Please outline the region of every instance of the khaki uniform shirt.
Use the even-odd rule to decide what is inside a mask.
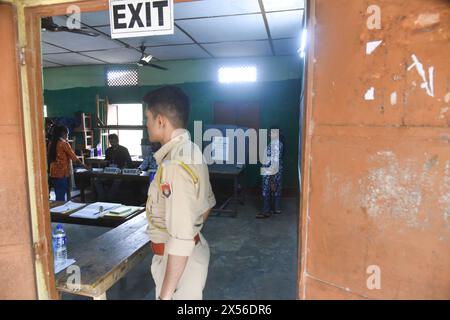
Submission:
[[[160,148],[154,155],[159,168],[149,188],[146,206],[147,217],[149,221],[148,230],[152,243],[166,243],[165,249],[168,254],[180,256],[190,256],[195,246],[194,238],[199,233],[203,226],[204,220],[203,214],[213,207],[216,202],[210,183],[208,168],[199,147],[190,140],[189,132],[183,129],[171,140]]]

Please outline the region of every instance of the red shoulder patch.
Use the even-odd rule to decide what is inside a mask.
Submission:
[[[171,187],[170,183],[164,183],[160,185],[162,194],[167,198],[171,195]]]

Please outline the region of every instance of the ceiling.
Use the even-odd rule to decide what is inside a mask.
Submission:
[[[150,53],[158,60],[174,60],[189,59],[295,55],[299,46],[301,29],[304,13],[304,0],[204,0],[192,2],[176,3],[174,9],[175,31],[172,35],[116,39],[111,40],[108,11],[81,13],[81,26],[101,34],[93,37],[66,32],[42,32],[43,67],[58,67],[72,65],[107,64],[116,64],[136,62],[141,56],[138,47],[143,44],[146,46],[146,53]],[[53,17],[55,24],[66,26],[66,16]]]

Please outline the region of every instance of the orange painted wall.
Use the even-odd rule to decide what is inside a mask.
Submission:
[[[37,295],[36,290],[33,254],[30,224],[30,215],[28,205],[28,192],[26,174],[25,151],[20,96],[18,66],[16,45],[17,33],[17,22],[14,15],[14,7],[10,4],[0,4],[0,23],[2,50],[0,50],[0,60],[2,64],[0,71],[0,94],[1,100],[0,133],[0,144],[2,148],[0,156],[0,299],[35,299]]]
[[[318,0],[311,2],[311,20],[316,22],[308,31],[314,35],[312,54],[309,58],[305,138],[305,158],[303,164],[300,276],[299,299],[450,299],[450,0],[340,0],[336,1]],[[370,5],[377,5],[381,10],[381,29],[368,30],[367,19],[372,15],[366,12]],[[369,266],[379,266],[381,289],[368,289],[367,279],[374,274],[366,272]],[[366,42],[383,40],[371,55],[366,54]],[[370,87],[374,87],[374,100],[365,100],[365,94]],[[414,65],[413,55],[419,63]]]

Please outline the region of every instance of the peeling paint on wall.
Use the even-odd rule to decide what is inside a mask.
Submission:
[[[446,162],[444,172],[444,183],[441,189],[441,195],[439,199],[439,203],[443,212],[443,217],[447,224],[449,222],[450,214],[450,160]]]
[[[397,92],[395,91],[391,93],[390,100],[391,105],[393,105],[393,106],[397,104]]]
[[[442,119],[444,119],[446,114],[449,110],[449,107],[443,107],[440,112],[439,118]]]
[[[368,216],[377,221],[378,226],[383,227],[383,224],[391,222],[386,219],[395,219],[412,228],[422,228],[427,226],[428,220],[427,212],[421,212],[421,206],[423,198],[423,192],[434,189],[436,178],[442,175],[442,171],[437,171],[436,167],[439,163],[438,157],[425,154],[426,159],[422,166],[422,170],[417,170],[418,164],[418,159],[408,159],[400,162],[394,152],[388,151],[380,151],[368,158],[370,162],[378,165],[372,169],[370,169],[368,175],[358,181],[361,192],[361,207],[364,208]],[[444,182],[440,186],[439,203],[444,223],[449,223],[450,213],[450,161],[446,161],[443,176]]]
[[[374,161],[381,162],[385,164],[377,168],[371,169],[368,175],[365,179],[360,180],[360,184],[364,191],[361,205],[365,208],[368,215],[373,218],[378,218],[380,227],[385,223],[384,216],[403,220],[407,226],[414,227],[419,227],[418,215],[422,197],[420,185],[418,182],[418,176],[416,172],[410,165],[402,166],[397,159],[396,155],[390,151],[381,151],[370,158]]]
[[[420,14],[416,20],[414,21],[414,25],[420,28],[428,28],[433,26],[439,23],[440,21],[440,17],[439,13],[430,13],[426,14]]]
[[[450,101],[450,93],[447,93],[444,98],[445,103],[449,103]]]
[[[419,74],[423,80],[423,83],[421,84],[421,88],[425,89],[428,95],[432,97],[434,97],[434,67],[429,67],[428,72],[428,79],[427,79],[423,65],[416,56],[417,55],[413,54],[411,55],[413,62],[414,63],[410,65],[407,70],[409,71],[414,68],[416,68]]]
[[[370,101],[370,100],[374,100],[375,99],[374,94],[375,96],[375,91],[374,87],[372,87],[368,89],[365,94],[364,99]]]
[[[383,41],[381,40],[377,40],[379,41],[371,41],[366,44],[366,53],[367,55],[371,55],[376,49]]]

